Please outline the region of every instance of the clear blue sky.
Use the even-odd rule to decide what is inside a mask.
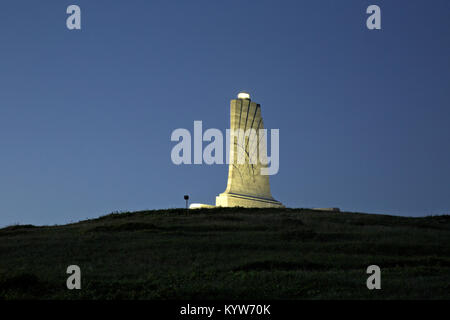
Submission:
[[[301,1],[212,0],[170,1],[15,0],[1,2],[0,18],[0,226],[17,223],[56,224],[94,217],[114,211],[177,207],[184,206],[183,194],[189,193],[193,202],[214,203],[216,195],[226,190],[227,166],[175,166],[170,160],[170,133],[177,128],[192,128],[194,120],[202,120],[205,128],[226,129],[229,125],[229,101],[242,89],[250,91],[253,100],[261,104],[266,128],[280,128],[280,172],[271,179],[272,195],[290,207],[339,207],[345,210],[415,216],[450,212],[450,0],[406,1],[317,0]],[[82,8],[82,31],[69,31],[66,27],[66,7],[75,3]],[[382,11],[382,31],[369,31],[365,26],[369,4],[378,4]]]

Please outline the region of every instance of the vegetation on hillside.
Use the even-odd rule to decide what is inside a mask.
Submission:
[[[185,211],[181,209],[115,213],[98,218],[68,225],[39,227],[28,225],[11,226],[0,230],[0,299],[394,299],[450,299],[450,215],[415,218],[340,212],[323,212],[301,209],[265,209],[217,208]],[[366,268],[373,264],[380,266],[382,274],[382,290],[368,290],[366,286]],[[68,290],[66,286],[66,270],[69,265],[79,265],[82,273],[82,290]]]

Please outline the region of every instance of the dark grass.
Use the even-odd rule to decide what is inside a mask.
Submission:
[[[0,230],[0,299],[446,299],[450,298],[450,219],[449,215],[412,218],[370,214],[324,212],[302,209],[263,209],[220,208],[214,209],[188,211],[180,209],[114,213],[99,218],[62,226],[38,227],[27,225],[15,225]],[[366,267],[372,264],[380,265],[382,272],[382,290],[370,291],[366,288]],[[82,290],[66,290],[66,267],[73,264],[80,265],[82,272]]]

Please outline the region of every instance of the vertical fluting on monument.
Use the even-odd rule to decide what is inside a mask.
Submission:
[[[229,153],[230,157],[227,187],[225,192],[216,197],[216,206],[230,207],[234,206],[251,207],[282,207],[283,205],[272,197],[270,189],[269,175],[261,175],[261,168],[268,167],[260,162],[261,156],[260,152],[261,148],[266,149],[265,140],[260,130],[264,128],[260,105],[250,100],[250,96],[246,93],[239,93],[238,98],[230,101],[230,126]]]

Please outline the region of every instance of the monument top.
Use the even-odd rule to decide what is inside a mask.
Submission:
[[[239,98],[237,99],[243,99],[250,100],[250,94],[246,92],[240,92],[237,97]]]

